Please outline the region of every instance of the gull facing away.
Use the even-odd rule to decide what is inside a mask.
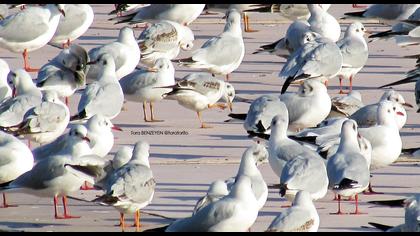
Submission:
[[[158,58],[152,68],[139,70],[133,72],[122,78],[119,82],[123,91],[125,99],[129,101],[143,103],[143,113],[145,122],[158,122],[162,120],[155,119],[153,111],[153,103],[160,101],[165,97],[163,95],[170,92],[172,88],[165,88],[168,86],[173,86],[175,83],[175,70],[170,60],[166,58]],[[146,110],[146,103],[149,102],[151,115],[150,120],[147,119]]]
[[[138,10],[132,14],[128,14],[110,19],[111,20],[119,20],[114,24],[124,23],[128,22],[130,24],[144,23],[146,22],[153,23],[158,22],[161,20],[168,20],[176,22],[182,25],[186,26],[190,24],[200,15],[204,8],[206,4],[150,4],[150,5],[138,8]]]
[[[364,66],[368,59],[368,46],[363,36],[367,32],[363,24],[357,21],[349,25],[345,33],[343,38],[337,42],[342,54],[343,60],[342,68],[337,75],[339,77],[340,85],[340,94],[344,93],[342,89],[342,79],[350,79],[350,85],[349,92],[353,91],[352,90],[352,83],[355,76]]]
[[[194,215],[190,217],[179,219],[169,225],[162,228],[167,232],[247,232],[257,219],[258,211],[258,205],[251,187],[251,181],[249,177],[245,176],[241,176],[236,182],[229,194],[218,201],[210,204],[203,208]]]
[[[229,83],[218,79],[207,73],[193,73],[186,76],[180,81],[175,84],[177,85],[165,87],[173,90],[163,95],[165,99],[173,100],[177,100],[179,104],[191,110],[196,111],[201,124],[201,128],[212,128],[204,123],[201,118],[201,112],[206,109],[211,108],[218,108],[225,109],[227,106],[232,111],[232,102],[235,96],[235,91],[233,86]],[[218,103],[219,100],[224,100],[227,104]]]
[[[26,172],[32,169],[34,162],[34,158],[32,153],[28,146],[21,141],[17,138],[12,135],[6,133],[0,130],[0,185],[1,185],[14,180],[21,175]],[[3,203],[0,207],[1,208],[13,207],[7,203],[6,198],[6,194],[3,192]]]
[[[111,175],[106,184],[105,194],[93,200],[94,202],[98,202],[104,205],[110,205],[115,207],[120,213],[121,230],[124,231],[125,225],[124,218],[124,214],[131,214],[135,213],[135,219],[136,231],[139,231],[140,227],[140,210],[148,205],[152,200],[154,195],[156,183],[148,160],[150,147],[148,143],[143,141],[139,141],[135,145],[131,159],[124,165],[118,169]]]
[[[176,22],[164,20],[153,24],[143,31],[139,36],[137,40],[141,51],[140,61],[144,64],[150,67],[154,66],[156,60],[163,57],[171,60],[175,58],[179,55],[180,49],[188,51],[193,49],[194,34],[191,29]]]
[[[303,80],[316,79],[327,80],[336,76],[342,67],[343,59],[341,52],[336,43],[328,39],[318,35],[316,39],[305,44],[290,56],[280,72],[279,77],[285,80],[284,84],[282,87],[281,94],[285,93],[287,89],[292,82],[296,83]]]
[[[50,143],[60,136],[66,129],[70,119],[70,112],[68,108],[58,97],[56,92],[52,90],[45,90],[43,94],[42,102],[38,105],[28,110],[25,114],[22,122],[14,127],[12,133],[16,136],[22,135],[30,140],[41,144]]]
[[[129,27],[123,27],[120,31],[117,40],[113,42],[91,49],[88,53],[90,61],[96,61],[105,53],[109,54],[113,57],[115,64],[115,71],[117,79],[121,78],[132,72],[136,67],[140,60],[140,49],[136,40],[133,29]],[[101,66],[93,64],[89,66],[88,71],[86,78],[90,80],[97,80],[99,75],[101,72]]]
[[[337,151],[328,161],[327,165],[328,177],[330,182],[329,186],[334,192],[338,194],[338,210],[336,214],[343,214],[340,204],[341,196],[347,197],[351,197],[355,195],[355,201],[356,207],[353,214],[361,214],[358,209],[358,194],[368,188],[370,176],[369,167],[370,160],[366,160],[365,156],[361,154],[357,137],[358,135],[357,123],[353,120],[349,119],[344,122],[342,128],[340,136],[340,144]]]
[[[88,119],[96,114],[100,114],[110,119],[116,118],[121,111],[124,99],[124,94],[116,76],[115,68],[116,68],[114,60],[111,54],[106,53],[99,56],[96,61],[87,62],[90,64],[99,64],[100,72],[96,81],[86,86],[86,87],[80,99],[78,106],[78,112],[70,118],[71,121],[75,120]]]
[[[94,13],[92,7],[88,4],[66,4],[64,7],[64,11],[66,14],[66,16],[61,17],[57,28],[53,37],[50,41],[50,44],[60,46],[66,47],[70,46],[70,43],[81,36],[86,32],[93,22],[94,17]]]
[[[296,195],[291,207],[287,209],[282,211],[271,223],[268,228],[265,232],[317,232],[320,223],[320,219],[317,211],[308,192],[301,190]]]
[[[85,76],[87,68],[88,58],[88,54],[84,48],[76,44],[72,44],[69,48],[64,48],[59,54],[46,64],[39,69],[36,81],[36,86],[43,90],[52,90],[56,92],[59,97],[65,97],[66,104],[68,107],[68,98],[74,94],[76,90],[85,85]]]
[[[245,49],[240,22],[240,13],[235,9],[230,9],[227,13],[227,17],[225,27],[223,33],[206,41],[201,48],[192,52],[192,56],[187,58],[173,60],[184,66],[195,68],[205,69],[211,73],[219,75],[226,75],[226,81],[229,81],[229,74],[231,73],[239,67],[243,59],[245,53]]]
[[[65,17],[64,4],[48,4],[41,7],[30,7],[11,15],[0,21],[0,47],[15,53],[22,53],[24,61],[24,69],[29,72],[38,71],[29,66],[28,57],[28,52],[29,52],[39,49],[47,44],[53,36],[57,28],[61,13]]]
[[[30,170],[21,175],[16,179],[1,187],[0,191],[14,191],[34,195],[40,197],[54,197],[54,201],[55,219],[60,219],[79,218],[79,216],[73,216],[69,214],[67,206],[67,200],[66,196],[78,190],[85,180],[94,183],[95,177],[99,174],[104,164],[104,160],[98,157],[90,155],[78,157],[62,154],[64,155],[56,155],[45,157],[36,163],[34,167]],[[89,142],[89,139],[77,133],[78,136],[74,136],[70,145],[73,145],[82,142]],[[57,210],[58,197],[62,197],[64,208],[64,215],[59,217]]]

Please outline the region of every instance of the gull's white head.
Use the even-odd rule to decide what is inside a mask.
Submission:
[[[414,107],[410,104],[405,102],[405,100],[401,94],[393,90],[387,90],[382,96],[380,100],[381,101],[393,101],[398,103],[404,106],[412,108]]]
[[[115,170],[126,164],[131,158],[133,150],[134,149],[128,146],[121,146],[114,156],[113,160],[112,161],[112,166],[114,170]]]
[[[322,37],[321,35],[315,32],[309,31],[307,32],[306,32],[302,35],[300,43],[302,44],[300,45],[303,45],[309,42],[315,41],[315,39]]]
[[[309,193],[310,192],[308,192],[304,190],[301,190],[296,193],[298,194],[296,194],[292,204],[294,206],[300,206],[305,205],[312,204],[312,199]]]
[[[156,60],[154,66],[149,70],[156,72],[165,72],[174,73],[174,68],[172,63],[169,59],[165,58],[160,58]]]
[[[40,92],[42,92],[42,101],[46,102],[50,102],[55,103],[59,100],[57,92],[53,90],[44,90]]]
[[[363,24],[361,22],[357,21],[356,21],[352,23],[348,26],[348,27],[346,31],[345,36],[350,35],[356,35],[362,37],[363,37],[366,32],[367,34],[367,31]]]
[[[283,112],[273,117],[271,124],[269,128],[267,128],[267,130],[270,129],[271,131],[270,139],[278,136],[281,137],[287,137],[287,132],[289,120],[288,113],[287,109],[285,109],[285,112]]]
[[[224,90],[223,94],[223,98],[227,103],[231,112],[233,109],[233,101],[235,97],[235,90],[232,84],[225,82]]]
[[[133,154],[130,160],[131,161],[136,161],[140,163],[149,167],[150,167],[149,162],[148,160],[149,156],[150,145],[145,141],[137,141],[135,145],[133,150]]]
[[[180,48],[187,51],[192,50],[193,46],[194,46],[193,42],[195,38],[194,35],[193,31],[188,27],[186,26],[182,26],[182,28],[184,32],[183,34],[184,36],[180,41]]]
[[[75,125],[70,129],[69,134],[68,134],[70,138],[76,140],[80,141],[84,141],[88,143],[90,143],[90,139],[87,136],[88,131],[86,127],[82,125]]]
[[[379,104],[377,112],[377,124],[382,125],[397,126],[397,124],[396,120],[398,116],[406,116],[401,111],[397,110],[397,105],[395,102],[387,101],[383,101],[379,103]]]

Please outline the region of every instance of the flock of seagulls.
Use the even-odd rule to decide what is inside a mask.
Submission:
[[[341,24],[327,11],[335,5],[324,4],[116,4],[111,21],[118,25],[123,24],[115,41],[87,50],[73,42],[88,31],[94,20],[94,10],[87,4],[67,4],[23,5],[21,10],[8,11],[15,6],[0,4],[0,48],[23,55],[23,68],[10,68],[6,59],[0,59],[0,189],[3,194],[3,207],[13,206],[6,202],[6,192],[18,192],[53,198],[55,219],[79,218],[70,214],[66,197],[81,189],[89,189],[88,183],[104,193],[89,202],[114,207],[120,214],[120,227],[125,231],[125,214],[135,214],[136,231],[140,230],[140,210],[152,202],[158,181],[154,177],[149,161],[150,145],[144,140],[120,148],[111,161],[105,158],[114,146],[113,130],[123,130],[111,122],[124,108],[125,101],[142,103],[144,122],[164,122],[155,117],[153,104],[165,100],[175,100],[180,105],[197,113],[201,128],[211,128],[202,118],[202,111],[212,108],[233,110],[233,103],[239,99],[230,76],[242,63],[246,50],[240,21],[243,16],[245,32],[252,32],[247,12],[267,12],[278,13],[293,21],[282,38],[270,44],[262,45],[253,54],[267,53],[285,58],[286,62],[277,75],[283,83],[278,95],[265,94],[253,100],[243,100],[251,105],[245,114],[229,114],[233,119],[242,120],[246,133],[257,142],[244,151],[236,176],[225,180],[215,180],[210,186],[206,195],[197,202],[190,216],[150,231],[250,231],[268,197],[268,186],[257,166],[266,160],[280,181],[276,186],[281,196],[293,203],[290,207],[280,212],[265,231],[318,231],[321,219],[313,202],[324,198],[329,189],[336,194],[338,201],[338,214],[344,214],[340,206],[342,197],[355,198],[355,210],[350,214],[363,214],[358,205],[360,193],[377,193],[372,189],[371,171],[389,166],[401,155],[403,145],[400,132],[407,120],[407,113],[404,107],[412,107],[396,90],[387,90],[377,103],[364,105],[361,93],[352,88],[353,80],[366,64],[369,54],[369,45],[364,36],[377,40],[394,38],[399,46],[419,45],[420,4],[374,4],[362,11],[344,14],[352,20],[341,38]],[[194,32],[189,26],[202,14],[212,14],[211,11],[224,12],[226,21],[223,32],[205,41],[199,48],[194,50]],[[418,195],[405,200],[405,224],[394,227],[384,227],[392,231],[418,231],[420,213]],[[62,50],[38,70],[30,67],[27,54],[49,44]],[[408,72],[405,79],[381,87],[386,87],[415,82],[414,94],[420,111],[419,55],[406,55],[417,59],[416,68]],[[387,31],[371,34],[359,20],[367,18],[375,18],[393,27]],[[328,92],[328,80],[339,78],[341,96],[331,98]],[[177,78],[173,63],[197,70],[181,79]],[[76,111],[69,110],[67,100],[77,93],[81,94]],[[131,25],[144,24],[138,39]],[[342,79],[350,82],[349,92],[342,91]],[[296,92],[287,91],[291,83],[300,85]],[[64,212],[61,216],[58,211],[59,197],[64,205]],[[190,56],[178,59],[181,49]],[[150,109],[150,118],[146,115],[147,103]],[[30,141],[40,144],[33,149]]]

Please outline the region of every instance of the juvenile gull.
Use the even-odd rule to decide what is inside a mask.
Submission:
[[[316,209],[308,192],[301,190],[296,195],[291,207],[281,212],[271,223],[266,232],[317,232],[319,225],[320,221],[318,213]]]
[[[194,35],[191,29],[176,22],[164,20],[153,24],[143,31],[139,36],[137,40],[141,51],[141,57],[140,59],[142,63],[150,67],[154,65],[156,60],[163,57],[171,60],[177,57],[181,49],[190,51],[193,47]]]
[[[346,96],[340,96],[334,97],[330,100],[332,100],[332,105],[331,112],[329,116],[330,118],[333,114],[333,111],[339,114],[334,116],[343,116],[347,117],[351,115],[361,108],[365,106],[364,105],[362,101],[362,97],[359,91],[351,90],[353,91],[349,92]]]
[[[211,76],[211,74],[205,73],[193,73],[186,76],[174,86],[168,86],[173,90],[163,95],[165,99],[173,100],[177,100],[179,104],[191,110],[196,111],[201,124],[201,128],[211,128],[201,120],[201,112],[206,109],[211,108],[219,108],[224,109],[227,107],[232,111],[232,102],[235,96],[235,90],[231,84],[223,81]],[[220,100],[227,101],[227,105],[220,103],[216,103]]]

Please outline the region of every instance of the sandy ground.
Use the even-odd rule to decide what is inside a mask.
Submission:
[[[228,111],[212,110],[205,111],[203,115],[205,121],[213,127],[212,129],[199,129],[199,123],[195,113],[180,106],[174,101],[163,101],[155,105],[156,116],[166,121],[162,123],[145,123],[142,118],[142,112],[140,103],[126,102],[126,109],[112,121],[125,130],[121,132],[115,132],[115,144],[108,158],[112,157],[116,150],[122,145],[131,145],[140,140],[145,140],[151,144],[150,162],[157,184],[156,192],[152,203],[143,210],[175,218],[185,217],[190,215],[197,199],[204,195],[210,183],[217,179],[225,179],[235,175],[243,152],[253,142],[248,139],[241,122],[226,122]],[[319,231],[366,231],[374,229],[363,228],[369,221],[395,225],[404,222],[403,209],[399,208],[373,207],[365,202],[372,200],[400,198],[419,191],[420,168],[417,162],[403,159],[390,166],[373,172],[373,182],[377,190],[386,193],[382,195],[361,195],[361,210],[367,214],[358,216],[350,215],[337,216],[328,214],[337,210],[332,191],[323,199],[315,202],[321,220]],[[19,193],[8,194],[11,205],[18,203],[19,207],[0,209],[0,230],[39,231],[120,231],[120,227],[114,226],[118,222],[119,214],[114,208],[73,200],[69,201],[71,214],[82,216],[80,219],[56,220],[53,216],[52,198],[41,198]],[[250,15],[253,28],[260,31],[255,33],[244,33],[246,52],[242,65],[231,75],[231,81],[240,97],[255,98],[266,93],[279,93],[283,81],[276,77],[286,60],[271,55],[251,54],[260,45],[273,42],[284,35],[289,23],[277,15],[255,13]],[[377,102],[384,90],[377,89],[378,86],[403,78],[405,72],[413,68],[416,60],[401,57],[418,53],[419,47],[399,48],[393,40],[373,42],[369,44],[370,55],[367,64],[356,77],[353,88],[361,92],[365,104]],[[114,5],[94,5],[95,21],[86,34],[75,41],[88,50],[99,45],[116,40],[121,25],[114,25],[108,21],[108,13]],[[194,49],[200,47],[207,39],[222,32],[225,23],[220,16],[203,16],[191,25],[196,37]],[[277,189],[270,189],[268,199],[251,231],[263,231],[288,202],[280,197]],[[419,116],[414,109],[407,109],[408,120],[401,132],[404,147],[419,147],[420,128]],[[32,67],[40,67],[57,54],[60,50],[50,46],[46,46],[29,54]],[[167,219],[141,214],[142,229],[152,228],[171,222]],[[23,63],[21,56],[2,49],[0,54],[10,65],[13,70],[22,67]],[[414,83],[395,87],[409,103],[415,104],[413,89]],[[268,185],[279,183],[278,179],[267,163],[259,167]],[[135,135],[141,131],[186,131],[188,135]],[[337,17],[342,17],[344,12],[354,11],[349,4],[332,6],[330,12]],[[72,196],[89,200],[100,194],[100,191],[79,191]],[[338,79],[331,79],[328,89],[331,96],[338,96]],[[365,24],[369,31],[381,31],[389,28],[370,22]],[[181,78],[194,70],[175,66],[177,78]],[[244,103],[234,103],[234,112],[247,112],[249,105]],[[71,97],[71,113],[75,114],[79,96]],[[354,209],[353,202],[345,202],[342,207],[349,212]],[[343,31],[347,26],[349,21],[342,21]],[[179,57],[189,56],[189,52],[182,52]],[[136,29],[136,36],[140,35],[141,29]],[[132,222],[133,216],[127,216],[128,221]],[[296,86],[291,86],[290,90],[296,90]],[[133,227],[126,231],[134,231]]]

